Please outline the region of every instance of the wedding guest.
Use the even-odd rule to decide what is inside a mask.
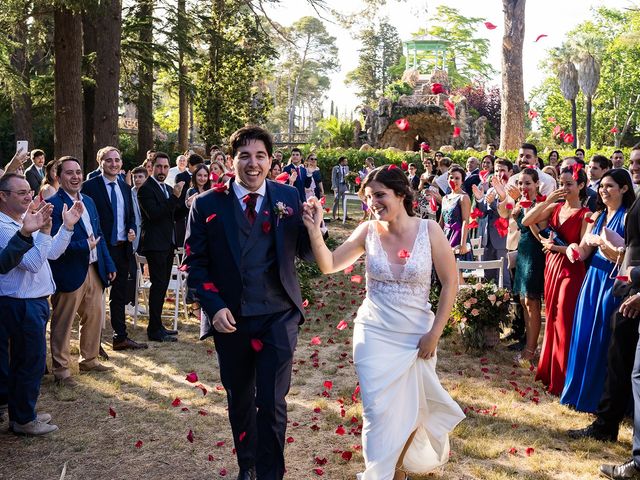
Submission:
[[[523,143],[519,149],[518,158],[520,169],[533,168],[539,169],[539,160],[536,146],[529,143]],[[554,178],[543,172],[538,170],[537,175],[539,179],[539,190],[542,195],[547,195],[547,196],[557,188],[556,182]],[[519,174],[511,176],[509,184],[516,186],[517,185]]]
[[[43,179],[39,190],[39,194],[42,199],[46,200],[54,195],[58,191],[59,185],[58,179],[56,173],[57,161],[53,160],[48,163],[44,166],[45,175]]]
[[[324,188],[322,182],[322,175],[320,169],[317,164],[317,157],[315,153],[310,153],[307,157],[306,162],[307,176],[311,178],[311,181],[308,187],[305,187],[305,194],[307,199],[314,195],[318,199],[324,196]]]
[[[50,200],[54,207],[52,218],[52,233],[57,233],[60,228],[64,228],[64,210],[78,201],[82,202],[84,209],[81,221],[74,225],[71,241],[64,253],[58,259],[50,261],[51,268],[56,284],[56,291],[51,298],[52,310],[50,338],[53,372],[58,384],[74,388],[78,384],[71,375],[70,364],[70,342],[73,322],[77,313],[80,318],[80,356],[79,365],[80,371],[106,372],[114,369],[98,362],[102,325],[103,291],[116,278],[117,269],[108,251],[105,238],[101,229],[97,207],[91,197],[82,194],[82,169],[75,157],[65,156],[58,161],[57,173],[60,183],[60,190]]]
[[[546,257],[544,270],[545,328],[539,362],[535,379],[541,381],[552,395],[560,395],[564,386],[571,335],[578,294],[586,273],[583,261],[570,261],[566,254],[568,244],[579,244],[589,224],[584,220],[589,218],[589,210],[581,205],[586,193],[587,177],[583,169],[566,168],[561,172],[558,189],[527,212],[522,221],[523,225],[528,227],[538,224],[547,223],[548,237],[539,237]]]
[[[275,161],[273,161],[270,168],[268,175],[269,180],[274,180],[282,173],[282,169],[281,164]]]
[[[187,157],[184,155],[179,155],[176,159],[176,166],[170,168],[169,173],[166,181],[167,185],[172,187],[175,183],[177,175],[185,171],[187,167]]]
[[[448,181],[451,192],[442,199],[442,215],[440,220],[440,224],[443,229],[451,247],[458,258],[466,259],[470,250],[467,243],[468,235],[468,230],[467,226],[471,207],[471,203],[469,197],[462,189],[465,177],[465,172],[461,167],[453,166],[449,171],[449,177]]]
[[[543,168],[542,169],[543,172],[551,176],[557,183],[558,179],[558,173],[557,168],[553,166],[548,165]]]
[[[373,157],[367,157],[363,167],[358,173],[361,183],[365,179],[368,174],[375,168],[375,162]],[[366,220],[369,215],[368,207],[366,202],[362,202],[361,207],[363,213],[362,215],[361,222]]]
[[[332,252],[326,247],[321,234],[322,207],[315,200],[306,205],[303,219],[309,233],[314,254],[322,273],[332,273],[345,269],[366,252],[367,294],[354,322],[353,354],[363,402],[363,427],[362,436],[365,471],[361,477],[390,480],[405,480],[409,469],[424,474],[441,466],[449,460],[449,433],[465,417],[460,408],[441,385],[436,372],[436,353],[438,342],[449,316],[457,290],[456,271],[453,255],[449,252],[447,239],[434,221],[416,219],[413,210],[413,194],[406,177],[400,169],[383,166],[372,171],[361,185],[360,194],[367,202],[375,220],[360,224],[345,243]],[[442,285],[437,313],[433,313],[428,300],[433,267]]]
[[[535,358],[537,345],[541,324],[541,301],[544,285],[544,271],[545,257],[538,235],[538,229],[536,225],[526,226],[522,223],[526,213],[535,203],[538,192],[539,180],[538,171],[532,168],[524,168],[518,176],[518,199],[512,210],[512,216],[516,221],[520,234],[520,239],[518,243],[516,265],[512,289],[514,294],[519,296],[523,308],[526,336],[526,346],[522,354],[518,356],[518,360],[533,362]],[[500,207],[505,209],[507,205],[512,205],[513,193]]]
[[[293,185],[298,191],[302,203],[306,200],[305,188],[308,188],[311,182],[311,177],[307,175],[307,171],[302,162],[302,152],[298,147],[292,149],[291,153],[290,162],[289,164],[283,167],[283,172],[288,173],[291,177],[294,171],[296,173]]]
[[[42,377],[46,364],[46,326],[50,310],[47,297],[55,292],[55,285],[48,260],[58,258],[68,246],[75,223],[81,218],[83,207],[78,202],[63,211],[64,228],[52,238],[50,234],[52,205],[46,204],[38,207],[34,213],[27,211],[32,207],[30,185],[22,175],[7,173],[0,180],[0,245],[2,249],[3,269],[0,279],[0,307],[2,314],[0,325],[0,421],[8,407],[11,430],[17,433],[31,435],[42,435],[58,430],[58,426],[49,423],[52,415],[35,412]],[[5,265],[5,253],[16,246],[16,237],[29,247],[16,251],[11,265]],[[5,266],[13,267],[5,270]]]
[[[415,164],[413,163],[409,163],[408,166],[408,178],[411,188],[415,191],[417,191],[420,183],[420,178],[418,174],[417,173],[417,168]]]
[[[619,252],[603,239],[602,234],[605,227],[623,237],[625,233],[624,224],[625,215],[635,200],[631,183],[627,174],[620,170],[613,170],[604,174],[601,180],[596,213],[593,218],[594,222],[588,230],[582,242],[572,242],[567,256],[574,260],[571,250],[584,259],[591,258],[587,275],[580,291],[575,316],[566,382],[560,400],[562,404],[570,405],[578,410],[591,413],[595,412],[602,394],[607,370],[607,351],[611,334],[610,319],[620,305],[621,299],[612,295],[614,280],[611,274],[615,267]]]
[[[210,176],[214,182],[214,183],[227,181],[224,177],[225,173],[226,173],[225,168],[223,163],[219,161],[212,161],[209,167],[210,169]]]
[[[332,190],[334,193],[334,199],[332,213],[333,220],[335,220],[348,187],[347,182],[347,176],[349,172],[348,161],[347,157],[341,156],[338,160],[338,164],[333,167],[332,172]],[[344,212],[345,216],[346,212]]]
[[[548,158],[548,165],[556,169],[559,162],[559,155],[558,151],[554,150],[553,150],[549,153]]]
[[[209,170],[205,164],[199,164],[195,169],[191,177],[191,185],[187,192],[186,199],[186,204],[187,208],[190,208],[196,196],[210,189],[211,185]]]

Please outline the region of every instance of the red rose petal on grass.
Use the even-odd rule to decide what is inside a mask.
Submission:
[[[109,407],[109,414],[112,418],[116,418],[116,411],[111,407]]]
[[[206,218],[206,223],[208,223],[214,219],[215,219],[217,215],[218,214],[214,213],[210,215]]]
[[[194,436],[192,430],[189,430],[188,434],[187,435],[187,440],[191,443],[193,443],[194,439]]]
[[[361,283],[362,279],[362,276],[360,275],[353,275],[350,280],[354,283]]]
[[[196,372],[194,371],[193,371],[188,374],[187,374],[185,378],[188,382],[192,383],[196,383],[198,380],[198,376]]]
[[[408,131],[410,127],[409,121],[406,118],[396,119],[395,123],[399,130],[403,131],[404,132]]]
[[[303,309],[304,308],[306,308],[309,306],[309,302],[308,299],[305,299],[302,304]]]
[[[227,475],[227,471],[226,468],[223,468],[219,470],[219,475],[223,477]]]
[[[431,88],[431,92],[434,94],[439,94],[444,92],[444,88],[442,84],[438,83],[433,83],[430,88]]]
[[[289,173],[285,172],[282,173],[275,177],[275,179],[277,182],[284,183],[288,182],[290,177]]]
[[[138,449],[142,447],[143,446],[143,442],[140,440],[138,440],[135,444],[135,448],[139,448]]]
[[[487,21],[483,23],[488,30],[493,30],[497,28],[497,26],[491,22]]]
[[[455,126],[453,131],[453,135],[451,135],[455,138],[459,137],[461,132],[460,128],[457,126]]]
[[[347,328],[348,324],[345,320],[341,320],[337,325],[336,328],[341,331]]]
[[[263,342],[259,339],[251,339],[250,341],[252,349],[257,352],[260,352],[263,348]]]
[[[272,226],[270,221],[266,220],[262,223],[262,229],[263,233],[268,234],[271,230]]]
[[[527,456],[530,456],[535,453],[535,451],[533,447],[528,447],[525,452]]]
[[[242,442],[246,436],[246,432],[241,432],[239,435],[239,442]]]
[[[316,475],[320,476],[324,475],[324,471],[323,469],[318,467],[319,468],[314,468],[313,470]]]
[[[410,253],[408,250],[404,249],[403,249],[398,252],[398,257],[402,259],[406,259],[410,258]]]
[[[210,461],[210,462],[215,460],[215,457],[213,455],[209,454],[208,457],[208,461]]]
[[[395,164],[390,164],[388,168],[388,170],[392,170],[398,168]]]
[[[203,283],[203,289],[206,291],[210,291],[214,293],[220,292],[219,291],[217,287],[216,287],[214,283],[210,282],[207,282]]]
[[[321,457],[314,457],[314,463],[321,466],[326,464],[328,460],[324,457],[320,458]]]
[[[534,42],[538,42],[539,40],[543,38],[548,37],[548,35],[546,34],[541,34],[537,36]]]
[[[515,447],[511,447],[508,452],[509,454],[513,455],[517,454],[517,449]]]
[[[186,407],[182,407],[181,410],[183,412],[188,412],[189,410],[190,409]]]
[[[287,438],[286,441],[286,442],[290,444],[290,443],[294,443],[294,441],[295,441],[293,437],[291,437],[291,436]]]
[[[336,430],[335,433],[342,436],[342,434],[343,436],[346,432],[343,426],[341,425],[339,425]]]
[[[207,416],[208,414],[209,413],[203,410],[200,410],[199,409],[198,414],[202,416]]]
[[[225,445],[225,441],[220,441],[216,442],[216,447],[221,447]]]
[[[310,345],[319,345],[321,344],[321,340],[320,337],[316,336],[312,338],[310,342]]]
[[[324,385],[325,389],[330,390],[332,389],[333,385],[332,381],[326,380],[323,385]]]
[[[341,455],[342,459],[346,461],[350,461],[352,458],[353,453],[350,451],[343,451]]]
[[[177,407],[181,405],[181,399],[178,397],[177,397],[172,401],[171,405],[174,407]]]
[[[629,282],[629,277],[625,275],[619,275],[614,278],[622,282]]]
[[[443,103],[444,106],[451,118],[456,119],[456,117],[455,104],[451,101],[446,99]]]
[[[355,266],[351,265],[349,266],[343,270],[344,275],[345,274],[349,274],[353,271],[354,267]]]
[[[205,396],[206,396],[208,392],[208,390],[202,384],[198,384],[194,386],[196,387],[194,388],[199,388],[202,392],[204,397]]]
[[[213,355],[213,350],[209,349],[208,348],[206,352],[207,354],[208,355]]]

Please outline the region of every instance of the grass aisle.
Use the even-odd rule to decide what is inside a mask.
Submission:
[[[44,378],[38,410],[51,413],[60,431],[42,438],[19,438],[6,432],[6,423],[0,436],[0,479],[22,480],[59,479],[66,462],[66,480],[107,479],[199,479],[234,478],[238,475],[227,418],[225,393],[221,386],[212,341],[197,342],[198,326],[194,318],[181,324],[178,344],[151,344],[148,350],[136,353],[108,351],[116,370],[105,374],[77,374],[77,363],[73,364],[80,385],[75,391],[55,386],[50,375]],[[514,365],[512,353],[501,346],[482,355],[465,354],[455,334],[441,342],[438,369],[443,384],[469,416],[452,434],[451,461],[442,469],[423,479],[596,479],[600,463],[625,461],[631,450],[629,425],[623,427],[619,444],[568,440],[563,431],[588,424],[590,417],[565,408],[533,381],[534,373]],[[361,405],[351,399],[357,383],[351,357],[352,321],[364,295],[364,284],[351,281],[352,275],[364,275],[362,259],[350,274],[339,273],[313,280],[315,299],[308,307],[307,321],[302,327],[295,359],[292,389],[289,395],[289,423],[286,456],[289,479],[353,479],[364,466],[360,447]],[[356,224],[331,223],[332,236],[344,238]],[[129,330],[134,339],[143,341],[146,325]],[[194,370],[199,379],[191,384],[185,377]],[[342,331],[335,327],[343,320],[349,325]],[[349,215],[358,218],[356,208]],[[77,356],[77,341],[72,345]]]

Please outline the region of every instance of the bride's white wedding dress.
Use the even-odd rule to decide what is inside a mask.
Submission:
[[[401,453],[412,432],[417,431],[404,457],[403,470],[415,473],[426,473],[447,462],[449,453],[449,433],[465,417],[461,409],[440,384],[436,371],[436,356],[428,360],[418,358],[417,346],[421,337],[432,328],[434,317],[429,299],[432,264],[431,247],[428,230],[428,220],[421,220],[415,243],[406,264],[391,263],[382,246],[375,221],[370,222],[366,239],[367,295],[355,318],[353,347],[355,365],[360,384],[363,406],[363,451],[366,470],[357,476],[359,480],[391,480]]]

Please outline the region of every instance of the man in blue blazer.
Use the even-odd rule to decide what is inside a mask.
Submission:
[[[195,290],[202,309],[201,339],[213,336],[218,356],[222,382],[227,392],[228,409],[240,470],[238,479],[278,480],[283,478],[285,468],[283,456],[287,418],[285,397],[290,385],[292,360],[297,340],[298,325],[303,322],[302,298],[294,262],[296,256],[312,262],[313,258],[307,233],[302,222],[300,196],[295,188],[266,180],[271,163],[272,139],[266,130],[253,126],[239,129],[230,137],[231,153],[234,159],[235,178],[223,188],[209,190],[197,198],[191,208],[185,243],[188,285]]]
[[[82,194],[91,197],[100,213],[100,224],[109,253],[116,267],[117,275],[111,286],[109,303],[110,319],[113,330],[113,349],[118,350],[147,348],[146,344],[138,343],[128,338],[125,319],[125,308],[127,296],[127,283],[133,256],[132,242],[136,239],[136,228],[131,189],[119,176],[122,166],[122,162],[119,150],[111,145],[97,151],[97,161],[103,174],[84,182],[82,189]]]
[[[52,298],[53,309],[50,338],[54,375],[58,383],[71,387],[77,383],[71,377],[69,366],[70,359],[69,346],[72,326],[76,313],[80,316],[80,370],[101,372],[113,369],[99,363],[97,359],[99,351],[102,322],[102,292],[116,277],[116,268],[109,254],[101,228],[98,211],[94,202],[90,197],[80,193],[82,185],[82,168],[75,158],[67,156],[60,159],[57,168],[57,174],[60,185],[58,192],[48,200],[54,207],[52,218],[52,232],[53,236],[62,226],[62,211],[65,204],[70,208],[75,200],[81,200],[85,208],[81,220],[75,224],[71,241],[64,254],[56,260],[50,261],[51,268],[57,289]]]
[[[309,188],[311,184],[311,177],[307,175],[307,170],[302,164],[302,154],[301,150],[297,148],[293,148],[291,152],[290,163],[283,168],[283,172],[287,173],[291,176],[295,172],[296,177],[293,186],[298,190],[301,202],[306,201],[306,197],[305,188]]]

